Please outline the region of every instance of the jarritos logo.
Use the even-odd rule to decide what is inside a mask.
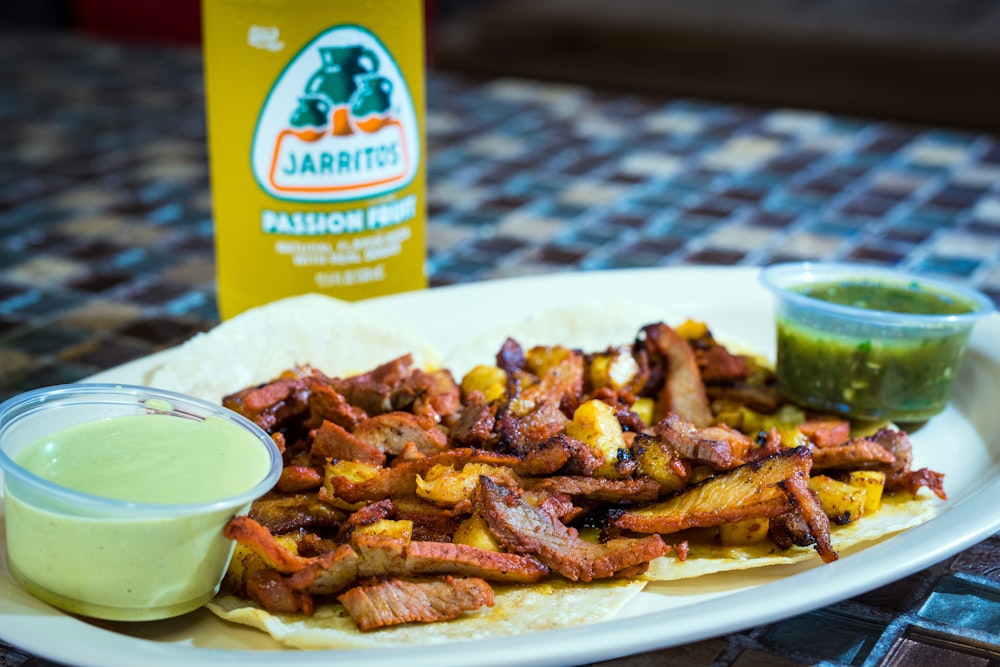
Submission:
[[[391,55],[372,34],[360,27],[344,25],[332,28],[317,37],[292,59],[270,92],[257,124],[252,150],[253,173],[263,189],[279,198],[302,201],[343,201],[379,195],[403,187],[415,177],[420,157],[419,129],[412,99],[401,73]]]

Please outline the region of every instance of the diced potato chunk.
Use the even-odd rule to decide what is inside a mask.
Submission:
[[[653,417],[655,406],[655,400],[650,397],[640,397],[635,401],[631,407],[632,411],[636,413],[647,426],[651,426],[653,422]]]
[[[477,390],[481,392],[489,403],[502,398],[506,393],[507,376],[505,371],[497,366],[479,365],[470,370],[463,378],[461,384],[462,395],[467,396]]]
[[[635,378],[639,370],[636,360],[627,348],[616,348],[607,352],[596,355],[592,358],[589,369],[589,379],[591,384],[595,389],[600,388],[622,389],[631,383]]]
[[[698,340],[710,335],[710,331],[704,322],[689,319],[677,326],[675,330],[682,338],[688,340]]]
[[[847,483],[851,486],[865,490],[864,513],[869,514],[875,513],[880,509],[885,482],[885,473],[878,471],[855,471],[848,474]]]
[[[495,552],[501,551],[500,544],[489,530],[486,522],[479,513],[475,512],[461,524],[454,534],[452,540],[456,543],[463,544]]]
[[[601,530],[594,527],[582,527],[578,529],[578,537],[583,540],[593,544],[600,544],[601,540]]]
[[[390,537],[402,540],[407,544],[411,540],[413,531],[413,522],[409,520],[394,520],[382,519],[366,525],[359,526],[354,529],[354,534],[374,535],[384,537]]]
[[[480,475],[487,475],[499,483],[507,482],[516,484],[513,471],[505,467],[498,467],[480,463],[468,463],[459,471],[450,466],[439,464],[434,465],[425,476],[416,476],[417,496],[431,501],[440,506],[451,507],[464,500],[470,500],[479,482]]]
[[[689,471],[687,466],[674,461],[674,457],[672,452],[660,446],[655,440],[646,439],[641,436],[636,441],[633,450],[637,464],[637,472],[641,475],[652,478],[660,484],[662,494],[672,493],[683,488],[687,481]]]
[[[275,541],[290,552],[294,554],[298,554],[298,540],[296,534],[291,534],[289,535],[279,535],[275,536]]]
[[[616,468],[619,450],[627,448],[622,428],[611,406],[596,398],[582,403],[575,412],[573,418],[566,426],[566,434],[583,442],[598,456],[605,462],[593,473],[596,477],[616,478],[620,476]]]
[[[337,460],[326,464],[324,474],[324,484],[318,495],[322,501],[334,507],[347,511],[355,511],[363,506],[364,502],[351,503],[338,497],[330,480],[335,477],[342,477],[356,484],[360,484],[378,475],[379,467],[367,463],[344,460]]]
[[[540,377],[544,375],[549,370],[563,363],[571,354],[571,350],[561,346],[536,346],[527,351],[525,355],[525,368],[529,371]]]
[[[769,518],[751,518],[740,521],[721,524],[718,528],[720,543],[724,546],[741,546],[763,542],[767,539],[769,528]]]
[[[821,505],[824,512],[835,524],[845,524],[863,516],[866,497],[866,490],[836,480],[825,475],[811,476],[809,485],[811,489],[817,493]]]
[[[354,483],[362,483],[374,477],[378,474],[379,468],[371,464],[347,460],[337,460],[327,464],[325,468],[325,475],[326,479],[333,477],[343,477]]]

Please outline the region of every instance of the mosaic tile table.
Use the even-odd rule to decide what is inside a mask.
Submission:
[[[472,80],[439,71],[429,80],[430,275],[435,286],[523,274],[679,264],[759,265],[785,259],[832,258],[887,264],[950,277],[977,287],[1000,302],[1000,136],[798,111],[645,97],[519,80]],[[72,36],[6,33],[0,44],[0,398],[47,384],[72,381],[175,344],[215,323],[212,235],[200,59],[197,50],[130,47]],[[610,663],[617,666],[659,665],[1000,665],[1000,536],[995,536],[944,563],[854,599],[764,627]],[[49,664],[0,643],[0,666]]]

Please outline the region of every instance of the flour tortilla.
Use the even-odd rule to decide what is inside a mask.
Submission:
[[[783,551],[769,542],[759,545],[725,547],[715,544],[692,542],[686,560],[680,560],[674,552],[653,561],[642,579],[649,581],[669,581],[692,578],[715,573],[745,570],[775,565],[791,564],[820,558],[813,547],[792,547]],[[866,516],[842,526],[831,526],[831,543],[842,558],[852,547],[881,540],[925,522],[934,517],[940,509],[940,503],[923,493],[916,499],[905,493],[884,496],[882,506],[876,514]],[[664,536],[669,543],[672,536]]]
[[[227,393],[270,380],[295,365],[306,364],[337,377],[365,371],[402,354],[412,353],[418,366],[451,368],[457,379],[477,364],[490,364],[506,338],[511,336],[527,349],[535,345],[564,345],[594,352],[631,342],[641,327],[658,321],[679,324],[685,315],[668,313],[658,306],[622,302],[597,302],[549,311],[476,336],[449,353],[442,364],[432,345],[407,326],[368,314],[350,304],[317,294],[287,299],[248,311],[175,349],[151,377],[151,384],[217,401]],[[250,601],[226,595],[219,595],[207,608],[224,619],[263,630],[288,647],[311,649],[361,648],[385,645],[422,645],[498,637],[596,622],[611,618],[649,582],[687,579],[711,574],[819,559],[814,548],[728,547],[692,542],[686,561],[672,554],[654,560],[641,579],[630,581],[613,580],[577,585],[558,579],[531,587],[498,587],[495,607],[467,613],[457,620],[430,624],[410,624],[361,633],[339,603],[322,604],[313,616],[269,613]],[[916,500],[904,495],[886,497],[880,513],[832,529],[833,546],[839,552],[904,530],[932,518],[941,504],[926,496]],[[746,346],[714,331],[732,350],[749,351]]]
[[[495,586],[496,600],[493,607],[466,613],[456,620],[426,624],[414,623],[361,633],[340,603],[321,605],[311,617],[295,614],[270,613],[246,600],[230,596],[220,596],[208,604],[208,608],[223,619],[262,630],[287,647],[305,649],[354,649],[384,646],[425,645],[503,637],[599,622],[613,617],[645,586],[645,582],[634,580],[607,580],[586,584],[574,584],[559,578],[529,587]]]
[[[494,363],[495,355],[508,337],[513,338],[526,350],[534,346],[562,346],[582,349],[588,352],[602,351],[608,347],[631,343],[642,326],[660,321],[675,321],[677,316],[672,316],[659,306],[630,302],[596,300],[576,305],[542,311],[523,319],[512,321],[501,330],[489,331],[470,336],[466,342],[449,351],[443,364],[459,377],[477,365]]]
[[[176,391],[218,403],[226,394],[273,379],[286,370],[301,365],[309,365],[332,376],[344,376],[363,372],[406,353],[412,353],[417,367],[428,368],[439,365],[438,356],[432,345],[407,325],[370,314],[354,304],[319,294],[309,294],[284,299],[246,311],[204,333],[198,335],[171,351],[162,364],[153,370],[147,379],[149,385]]]

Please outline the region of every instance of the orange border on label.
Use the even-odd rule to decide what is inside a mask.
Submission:
[[[278,185],[275,180],[278,158],[282,143],[287,136],[291,135],[307,141],[315,141],[325,135],[316,135],[314,131],[307,130],[301,133],[297,131],[289,129],[282,130],[277,139],[268,176],[271,187],[280,192],[292,192],[315,193],[348,191],[388,184],[404,179],[409,172],[410,161],[405,132],[399,120],[389,120],[384,127],[393,126],[397,127],[403,140],[401,143],[404,162],[402,174],[398,176],[352,185],[330,186],[298,186],[300,187]]]

